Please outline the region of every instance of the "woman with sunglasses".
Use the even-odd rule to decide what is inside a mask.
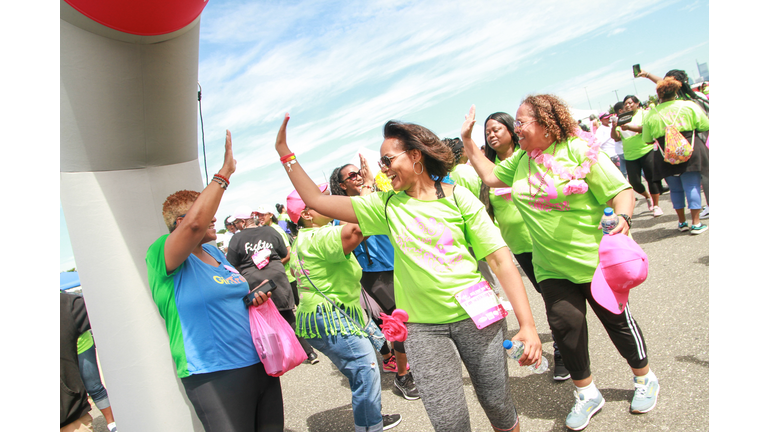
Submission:
[[[150,246],[146,255],[148,278],[153,298],[166,325],[176,370],[189,400],[207,432],[283,431],[284,425],[282,392],[279,378],[267,375],[254,346],[248,312],[241,299],[249,292],[248,282],[231,264],[220,250],[208,243],[216,239],[215,214],[235,168],[230,133],[226,132],[224,165],[202,192],[183,190],[170,195],[162,205],[162,215],[170,233],[162,236]],[[256,304],[263,304],[271,294],[257,293]]]
[[[541,358],[541,346],[523,284],[508,248],[479,201],[466,188],[439,183],[454,163],[451,153],[434,133],[419,125],[389,121],[384,127],[384,140],[380,150],[382,171],[389,177],[394,190],[357,197],[322,195],[287,146],[286,129],[290,117],[286,114],[277,136],[276,149],[296,190],[309,207],[327,216],[359,225],[363,235],[388,235],[395,250],[394,284],[396,305],[409,314],[405,345],[422,401],[434,429],[441,431],[470,431],[469,411],[463,394],[462,361],[469,374],[479,401],[495,430],[518,431],[520,426],[512,398],[505,353],[501,346],[506,328],[506,320],[500,319],[486,326],[468,305],[472,316],[455,297],[463,298],[467,292],[482,292],[482,299],[496,299],[477,270],[477,260],[468,252],[471,245],[477,259],[486,258],[494,271],[514,308],[521,329],[513,338],[526,344],[521,365],[538,364]],[[479,330],[475,318],[483,325]]]
[[[628,307],[617,315],[598,304],[591,293],[591,284],[598,262],[598,248],[603,234],[599,227],[604,207],[612,207],[620,217],[619,224],[609,235],[627,235],[635,202],[631,187],[607,155],[599,151],[599,143],[586,141],[564,102],[552,95],[532,95],[524,99],[516,114],[515,129],[522,151],[496,165],[481,154],[471,137],[475,114],[473,105],[462,127],[462,138],[473,166],[485,183],[492,187],[511,187],[513,201],[521,213],[532,238],[534,271],[544,299],[548,320],[564,362],[577,389],[575,393],[576,401],[566,419],[566,426],[573,430],[585,429],[592,415],[604,406],[604,399],[595,385],[590,368],[586,314],[586,302],[604,326],[615,346],[628,363],[634,375],[635,392],[631,405],[632,413],[646,413],[655,407],[659,381],[649,367],[644,338]]]
[[[363,239],[361,244],[354,249],[354,253],[362,269],[361,285],[366,292],[378,305],[384,313],[391,315],[396,308],[394,293],[394,250],[386,235],[374,235]],[[393,372],[397,375],[393,382],[406,400],[419,400],[419,394],[411,376],[403,342],[394,341],[391,348],[385,342],[380,351],[383,359],[382,368],[383,372]],[[368,170],[360,170],[352,163],[335,168],[330,177],[330,186],[331,194],[342,196],[362,196],[372,194],[375,188],[371,186],[374,182],[372,173]],[[383,322],[378,316],[371,317],[380,328]],[[361,166],[365,166],[367,162],[361,154]]]

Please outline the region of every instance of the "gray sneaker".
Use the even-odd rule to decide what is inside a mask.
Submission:
[[[634,377],[635,392],[631,404],[631,412],[637,414],[646,413],[650,411],[655,407],[660,387],[657,379],[652,380],[647,378],[642,378]]]
[[[383,430],[391,429],[397,426],[402,420],[401,415],[397,414],[393,414],[391,415],[382,415],[383,421]]]
[[[601,409],[604,405],[605,401],[598,389],[598,394],[596,398],[586,399],[584,395],[574,391],[574,396],[576,397],[576,401],[566,419],[566,426],[572,430],[581,430],[587,427],[591,417]]]
[[[403,376],[397,375],[394,380],[394,385],[399,389],[403,396],[407,400],[415,400],[420,399],[420,395],[417,389],[413,380],[412,374],[410,372]]]

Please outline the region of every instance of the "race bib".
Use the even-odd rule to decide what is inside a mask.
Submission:
[[[269,262],[271,253],[271,249],[263,249],[253,254],[252,259],[257,268],[260,269],[264,268]]]
[[[456,294],[455,297],[459,303],[470,316],[479,330],[509,315],[500,303],[498,298],[486,281],[482,281]]]

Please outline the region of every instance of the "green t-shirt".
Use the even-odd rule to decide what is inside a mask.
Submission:
[[[481,259],[506,245],[481,203],[470,191],[461,186],[455,186],[454,193],[441,199],[425,201],[412,198],[404,192],[387,191],[352,198],[352,203],[363,235],[387,235],[395,249],[394,285],[396,306],[409,314],[409,322],[437,324],[453,323],[470,317],[454,298],[455,294],[483,280],[477,269],[477,259]],[[475,259],[470,252],[469,247],[473,248]]]
[[[77,354],[79,355],[91,348],[94,344],[91,330],[88,330],[80,335],[77,341]]]
[[[316,321],[316,313],[319,305],[323,308],[323,314],[327,320],[334,308],[315,288],[319,289],[322,293],[344,309],[346,313],[358,321],[358,324],[363,323],[360,299],[362,270],[353,254],[344,254],[341,239],[342,226],[327,225],[320,228],[301,228],[290,252],[290,267],[296,276],[298,290],[301,298],[296,312],[297,318],[296,334],[305,338],[320,338]],[[336,322],[326,323],[326,332],[347,334],[345,327]],[[351,333],[363,335],[353,323],[349,328],[353,329]],[[298,261],[301,254],[301,263]]]
[[[493,170],[498,179],[512,186],[513,201],[520,212],[529,230],[532,239],[534,268],[536,279],[540,282],[547,279],[567,279],[575,283],[586,283],[591,281],[598,262],[598,248],[602,233],[599,227],[605,203],[621,191],[631,187],[620,172],[604,152],[598,152],[598,161],[592,167],[585,180],[589,188],[585,194],[563,195],[563,189],[569,182],[552,173],[529,158],[526,152],[521,152],[505,160]],[[579,138],[573,137],[549,147],[544,153],[553,154],[556,162],[570,171],[587,160],[588,143]],[[540,183],[542,176],[545,182]]]
[[[533,248],[531,237],[522,215],[513,201],[511,188],[491,188],[489,195],[490,202],[503,239],[509,247],[512,253],[517,254],[532,252]],[[514,158],[514,155],[518,152],[524,152],[519,147],[510,158]],[[497,157],[495,161],[497,166],[503,162]]]
[[[464,187],[471,191],[476,197],[479,197],[482,184],[482,181],[475,171],[471,166],[464,164],[460,164],[455,166],[453,170],[449,173],[450,177],[455,183]]]
[[[622,139],[624,155],[625,160],[636,160],[642,157],[652,150],[654,146],[646,145],[641,134],[631,131],[622,131],[620,127],[617,127],[617,131]],[[643,125],[644,116],[647,115],[643,109],[638,109],[628,125],[637,126]]]
[[[287,248],[291,248],[291,244],[287,235],[283,229],[278,225],[273,224],[269,226],[274,228],[279,234],[283,240]],[[288,260],[284,265],[289,284],[296,280],[292,274],[290,270],[290,264]],[[297,300],[299,299],[294,299]]]
[[[700,131],[709,131],[709,123],[708,118],[702,109],[694,102],[683,100],[675,100],[660,104],[655,108],[651,110],[644,120],[642,138],[646,142],[652,142],[658,138],[665,136],[666,130],[665,120],[670,126],[674,120],[675,126],[680,132],[693,130]],[[664,120],[660,117],[663,116]]]

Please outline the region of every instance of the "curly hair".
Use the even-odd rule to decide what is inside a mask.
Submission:
[[[200,194],[199,192],[187,190],[181,190],[169,195],[163,204],[162,209],[163,219],[171,233],[176,227],[176,219],[180,216],[186,214],[194,202]]]
[[[666,77],[657,83],[656,90],[658,96],[660,100],[667,100],[674,99],[683,84],[673,77]]]
[[[451,150],[445,145],[441,139],[430,130],[420,125],[390,120],[384,126],[383,134],[386,139],[393,138],[399,140],[402,145],[403,150],[408,150],[417,149],[422,153],[424,169],[430,176],[438,181],[447,175],[454,166],[454,157]]]
[[[564,141],[568,138],[576,135],[576,129],[579,128],[577,122],[573,119],[566,103],[557,96],[548,94],[541,95],[529,95],[521,103],[529,106],[535,119],[545,130],[548,134],[552,135],[554,142],[560,142]]]
[[[341,171],[345,168],[354,164],[346,164],[341,166],[334,169],[330,177],[329,182],[330,189],[332,195],[347,196],[346,191],[342,188],[340,186],[344,179],[341,178]]]

